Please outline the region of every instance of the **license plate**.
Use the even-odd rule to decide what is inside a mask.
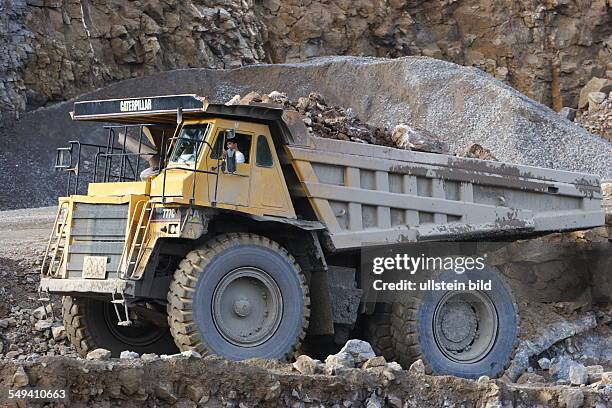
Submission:
[[[107,256],[84,256],[82,277],[86,279],[106,279]]]

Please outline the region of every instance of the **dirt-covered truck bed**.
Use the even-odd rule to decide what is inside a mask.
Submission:
[[[302,186],[293,189],[292,194],[307,197],[319,219],[325,223],[335,249],[355,248],[365,243],[392,243],[417,241],[477,238],[484,239],[583,229],[603,225],[604,217],[601,207],[602,194],[598,178],[591,175],[505,163],[410,151],[359,143],[311,137],[310,147],[285,146]]]

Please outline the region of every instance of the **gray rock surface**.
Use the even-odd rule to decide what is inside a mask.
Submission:
[[[79,100],[129,97],[165,94],[192,93],[209,96],[213,101],[224,102],[237,94],[244,95],[253,90],[265,92],[281,90],[293,99],[315,92],[321,93],[331,104],[351,108],[357,117],[376,126],[392,127],[407,122],[434,134],[449,146],[451,152],[459,153],[472,144],[477,143],[491,151],[499,160],[532,165],[612,176],[612,145],[562,118],[550,109],[533,101],[481,71],[433,59],[410,57],[395,60],[346,57],[318,58],[303,64],[261,65],[232,70],[191,69],[155,74],[147,77],[129,80],[80,96]],[[64,178],[50,170],[55,157],[55,148],[83,134],[86,141],[105,142],[100,125],[70,122],[68,113],[72,108],[71,102],[27,113],[19,122],[0,131],[0,142],[5,147],[0,153],[0,183],[12,191],[11,197],[0,196],[0,208],[51,205],[58,194],[65,192]]]
[[[88,353],[87,354],[86,359],[89,360],[106,360],[110,359],[112,353],[108,350],[100,348],[93,350]]]
[[[131,351],[127,350],[125,350],[120,353],[120,359],[137,359],[140,357],[138,353],[136,352]]]
[[[348,354],[353,360],[355,364],[360,365],[369,359],[376,357],[376,355],[371,346],[368,342],[362,340],[356,339],[349,339],[345,344],[341,350],[339,354]]]
[[[569,379],[571,384],[576,385],[580,385],[587,384],[588,380],[588,374],[587,370],[585,366],[581,364],[576,364],[569,367]]]

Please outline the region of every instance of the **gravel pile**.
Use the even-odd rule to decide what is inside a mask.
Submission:
[[[31,361],[43,356],[77,356],[74,350],[67,339],[62,320],[61,311],[59,307],[53,309],[48,305],[42,306],[38,299],[37,287],[39,282],[40,256],[40,251],[31,249],[24,245],[25,252],[29,255],[20,260],[0,257],[0,280],[4,283],[0,289],[0,361],[14,360],[19,361]],[[60,300],[58,296],[53,296],[53,303],[60,306]],[[16,258],[15,254],[7,254]]]

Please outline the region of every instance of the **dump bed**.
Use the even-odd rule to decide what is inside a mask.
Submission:
[[[604,215],[601,209],[602,194],[598,178],[592,175],[498,162],[403,150],[373,145],[311,137],[311,147],[285,146],[301,185],[293,188],[292,194],[307,197],[319,218],[327,227],[332,243],[336,249],[348,249],[371,243],[389,243],[432,240],[481,239],[525,236],[555,231],[584,229],[604,225]]]

